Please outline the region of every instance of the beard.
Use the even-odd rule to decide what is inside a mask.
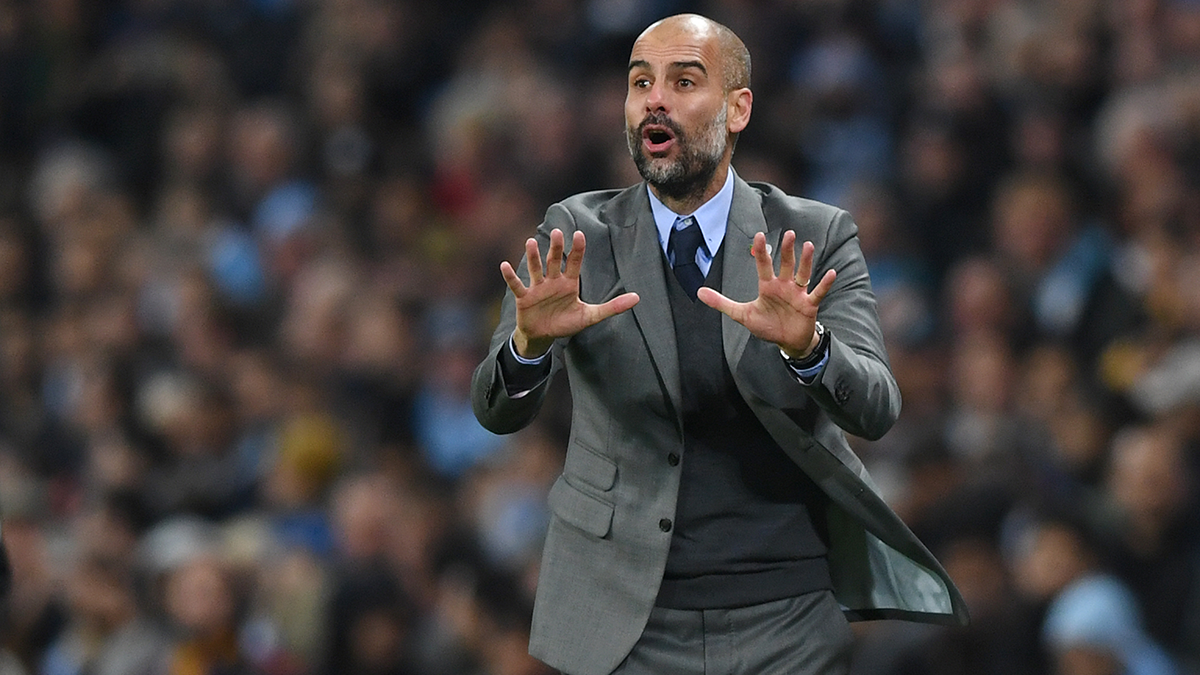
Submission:
[[[636,167],[640,175],[663,196],[675,199],[682,199],[703,193],[711,180],[725,152],[727,144],[727,132],[726,128],[728,104],[724,104],[712,123],[700,129],[694,138],[685,133],[682,128],[665,114],[660,113],[647,115],[636,128],[627,126],[627,143]],[[643,128],[651,124],[661,125],[670,129],[680,150],[678,159],[649,157],[642,143]]]

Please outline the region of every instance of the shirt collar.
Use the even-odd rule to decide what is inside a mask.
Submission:
[[[720,248],[726,230],[733,197],[734,173],[730,166],[724,185],[717,194],[698,208],[692,215],[696,220],[704,236],[705,246],[710,257]],[[659,200],[647,185],[650,202],[657,229],[661,247],[666,252],[670,233],[677,218],[689,214],[677,214]]]

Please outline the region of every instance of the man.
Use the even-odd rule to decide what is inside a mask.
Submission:
[[[653,24],[636,40],[631,53],[625,114],[630,151],[646,183],[624,190],[581,194],[551,206],[535,237],[527,241],[521,274],[505,261],[500,270],[509,288],[489,353],[475,372],[472,391],[476,416],[497,434],[519,430],[535,417],[554,372],[567,368],[574,408],[564,472],[548,495],[553,517],[546,537],[530,643],[530,653],[567,673],[847,673],[851,638],[845,618],[899,617],[946,623],[966,621],[963,601],[942,568],[878,496],[842,432],[878,439],[900,412],[900,394],[888,366],[866,268],[850,217],[844,211],[742,181],[729,167],[734,143],[751,118],[750,55],[732,31],[703,17],[681,14]]]

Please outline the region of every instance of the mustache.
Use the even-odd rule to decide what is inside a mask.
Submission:
[[[645,127],[651,124],[666,127],[674,134],[677,139],[683,137],[683,129],[665,113],[650,113],[640,122],[636,130],[639,135],[643,133]]]

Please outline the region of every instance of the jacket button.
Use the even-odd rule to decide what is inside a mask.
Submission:
[[[678,454],[673,452],[668,454],[667,459],[669,466],[676,466],[680,463],[680,458]]]
[[[664,518],[659,521],[659,526],[661,531],[665,532],[669,532],[672,527],[672,520]]]
[[[849,383],[843,378],[839,378],[836,383],[834,389],[834,397],[836,402],[841,405],[845,405],[850,400],[850,390]]]

